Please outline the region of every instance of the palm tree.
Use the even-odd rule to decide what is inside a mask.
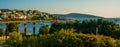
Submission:
[[[4,24],[6,25],[5,32],[5,38],[7,41],[7,37],[9,34],[8,27],[8,23]]]
[[[27,32],[27,25],[28,24],[24,23],[24,32],[25,36]]]
[[[8,31],[8,23],[4,24],[6,25],[5,32]]]
[[[33,22],[34,27],[33,28],[33,35],[35,35],[35,31],[36,27],[35,29],[36,23],[37,22]]]
[[[15,23],[17,24],[17,32],[19,32],[19,23]]]

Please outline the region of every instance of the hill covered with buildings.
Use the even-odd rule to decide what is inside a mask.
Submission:
[[[48,13],[42,12],[38,10],[16,10],[4,9],[0,9],[0,20],[53,20],[59,18],[57,17],[52,15]]]

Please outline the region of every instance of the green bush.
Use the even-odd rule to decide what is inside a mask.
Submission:
[[[0,36],[4,35],[4,33],[3,29],[0,29]]]
[[[30,37],[28,41],[29,41],[29,46],[34,47],[38,47],[39,44],[37,43],[40,41],[37,41],[37,37],[35,36],[31,36],[33,37]]]
[[[120,40],[116,40],[115,43],[116,43],[116,47],[119,47],[120,45]]]
[[[18,31],[17,27],[18,29],[18,24],[16,23],[8,23],[10,24],[6,24],[7,31],[8,30],[10,31],[8,32]]]
[[[46,25],[42,26],[39,30],[39,34],[48,34],[49,32],[49,25]]]
[[[23,39],[23,38],[21,34],[16,32],[12,32],[9,37],[6,41],[6,42],[9,46],[16,47],[21,47],[22,45],[21,46]]]
[[[31,42],[28,40],[30,39],[24,36],[23,39],[21,47],[28,47]]]
[[[119,35],[120,33],[120,26],[114,22],[106,20],[99,19],[97,20],[85,20],[81,21],[67,22],[57,22],[53,23],[50,29],[49,33],[59,32],[62,28],[64,29],[68,29],[73,28],[77,31],[74,32],[80,33],[81,32],[85,34],[98,34],[108,36],[110,36],[116,39],[120,39]],[[96,31],[97,31],[97,32],[96,33]]]
[[[110,37],[100,35],[96,35],[90,34],[92,35],[88,34],[76,33],[74,33],[74,30],[66,30],[62,29],[61,31],[51,34],[41,34],[38,36],[33,36],[26,38],[27,37],[23,37],[19,34],[15,32],[11,34],[10,38],[7,40],[7,44],[11,46],[16,47],[16,46],[19,47],[21,44],[21,47],[29,47],[27,46],[32,47],[115,47],[116,45],[114,39]]]
[[[97,35],[83,34],[73,33],[73,31],[69,31],[69,32],[65,30],[63,30],[58,33],[43,35],[41,35],[37,38],[34,37],[30,39],[31,41],[30,40],[31,44],[29,45],[35,45],[31,47],[37,46],[40,47],[115,47],[116,46],[114,42],[114,39],[110,37],[105,36]]]

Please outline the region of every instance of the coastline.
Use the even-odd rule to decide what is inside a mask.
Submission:
[[[17,20],[15,21],[0,21],[0,23],[16,23],[25,22],[23,23],[30,22],[37,22],[48,21],[55,22],[59,20],[20,20],[22,21],[18,20],[20,21]]]

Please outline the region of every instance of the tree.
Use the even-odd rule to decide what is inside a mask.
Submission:
[[[83,20],[82,22],[78,21],[72,22],[74,23],[70,22],[63,23],[61,22],[57,22],[53,23],[50,29],[50,33],[59,32],[60,30],[60,29],[64,28],[62,29],[67,29],[65,28],[70,29],[72,26],[74,28],[77,33],[91,34],[98,34],[108,36],[110,36],[117,39],[120,38],[118,33],[120,33],[120,29],[119,25],[114,22],[106,20],[100,19],[96,20]],[[117,38],[117,36],[118,36],[118,37]]]
[[[23,38],[21,34],[17,32],[15,32],[15,31],[11,33],[9,38],[7,39],[6,43],[11,46],[14,47],[18,47],[22,46],[21,43],[22,45]]]
[[[59,32],[62,28],[65,29],[67,27],[65,26],[66,24],[62,22],[56,22],[54,23],[53,23],[50,29],[50,32],[49,33]]]
[[[33,22],[33,26],[34,24],[33,29],[33,35],[35,35],[35,31],[36,27],[35,29],[36,23],[37,22]]]
[[[19,23],[15,23],[17,24],[17,32],[19,32]]]
[[[26,15],[28,13],[24,10],[19,11],[23,13],[23,15]]]
[[[49,26],[47,25],[42,26],[39,30],[39,34],[48,34],[49,32]]]
[[[35,41],[31,44],[35,44],[33,43],[36,42],[38,42],[39,45],[38,46],[45,47],[115,47],[116,45],[114,39],[110,37],[99,35],[95,36],[97,35],[84,34],[80,33],[71,33],[74,31],[67,31],[63,29],[59,30],[61,31],[52,34],[46,35],[40,35],[40,38],[39,36],[38,40],[35,39],[37,38],[32,37],[34,38],[31,39],[37,40]],[[37,46],[37,45],[37,43],[34,45]],[[32,41],[34,40],[30,40]]]
[[[6,26],[6,27],[10,33],[11,32],[16,31],[17,33],[17,29],[18,25],[15,23],[8,23]]]
[[[3,29],[0,29],[0,36],[4,35],[4,33]]]
[[[28,24],[24,23],[24,33],[26,36],[27,32],[27,25]]]

